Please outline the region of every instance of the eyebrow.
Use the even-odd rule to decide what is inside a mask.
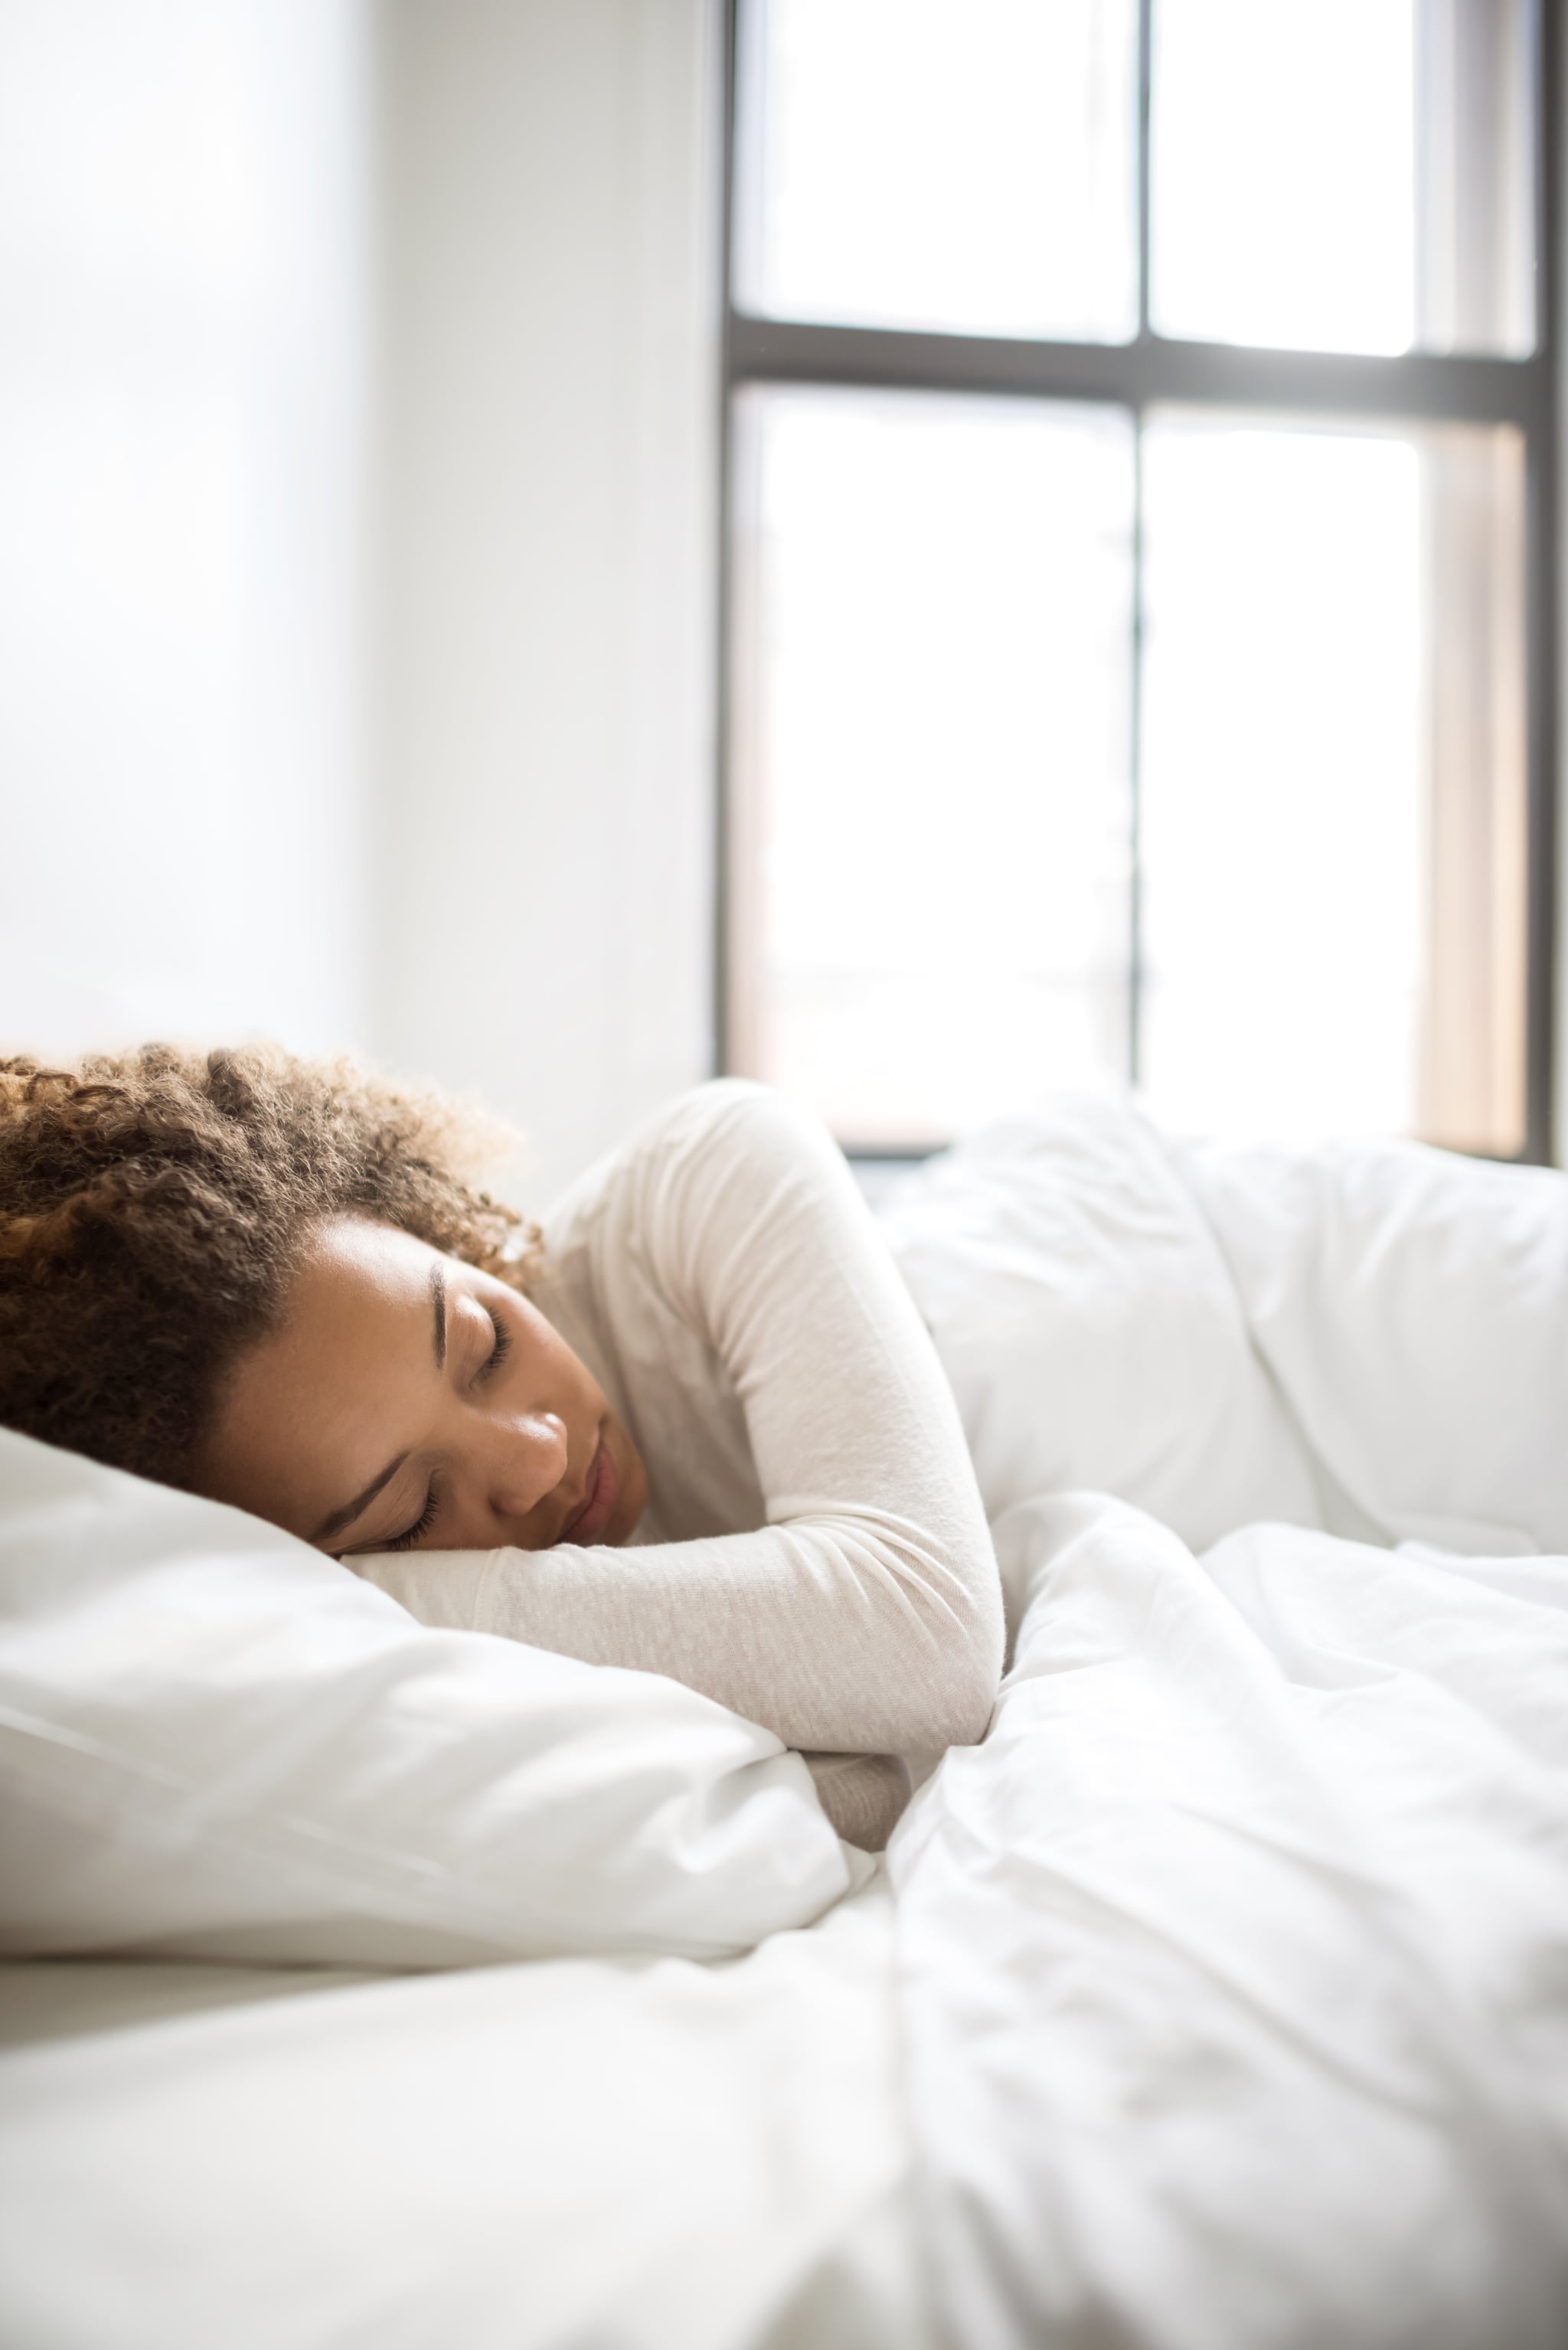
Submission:
[[[408,1460],[410,1454],[406,1451],[398,1456],[352,1501],[328,1516],[309,1538],[312,1544],[318,1545],[353,1523],[377,1497]]]
[[[444,1269],[438,1260],[432,1266],[431,1280],[434,1317],[434,1351],[437,1369],[443,1367],[446,1351],[446,1305]]]

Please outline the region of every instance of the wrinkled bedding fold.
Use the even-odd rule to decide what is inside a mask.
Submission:
[[[968,2350],[1127,2343],[1147,2350],[1542,2349],[1568,2339],[1568,1183],[1545,1170],[1497,1170],[1394,1143],[1310,1152],[1174,1149],[1128,1110],[1095,1104],[982,1136],[918,1178],[888,1218],[890,1237],[953,1378],[987,1498],[1009,1602],[1010,1668],[985,1744],[952,1752],[916,1795],[888,1855],[898,1899],[902,2008],[928,2230],[948,2340]]]

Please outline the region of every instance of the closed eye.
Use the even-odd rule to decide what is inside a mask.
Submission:
[[[389,1552],[399,1552],[410,1549],[429,1531],[436,1516],[439,1498],[437,1481],[432,1477],[422,1509],[418,1518],[400,1534],[379,1546]]]
[[[512,1334],[493,1310],[486,1308],[495,1335],[493,1347],[474,1377],[481,1381],[487,1379],[494,1374],[508,1355],[513,1342]]]

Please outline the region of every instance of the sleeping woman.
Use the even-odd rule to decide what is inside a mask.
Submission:
[[[332,1065],[257,1049],[198,1055],[151,1046],[64,1071],[0,1060],[0,1423],[256,1513],[346,1563],[428,1624],[495,1633],[586,1660],[670,1675],[763,1725],[809,1757],[829,1816],[854,1842],[879,1843],[902,1795],[901,1769],[841,1758],[897,1757],[980,1739],[995,1695],[1004,1639],[999,1576],[957,1411],[928,1335],[840,1155],[813,1119],[762,1087],[720,1080],[681,1098],[583,1177],[537,1231],[473,1186],[490,1130],[448,1103]]]

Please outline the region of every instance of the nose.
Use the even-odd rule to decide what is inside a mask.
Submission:
[[[542,1409],[519,1412],[496,1430],[489,1466],[489,1504],[497,1516],[524,1518],[561,1482],[568,1467],[568,1439],[565,1420],[554,1410]]]

